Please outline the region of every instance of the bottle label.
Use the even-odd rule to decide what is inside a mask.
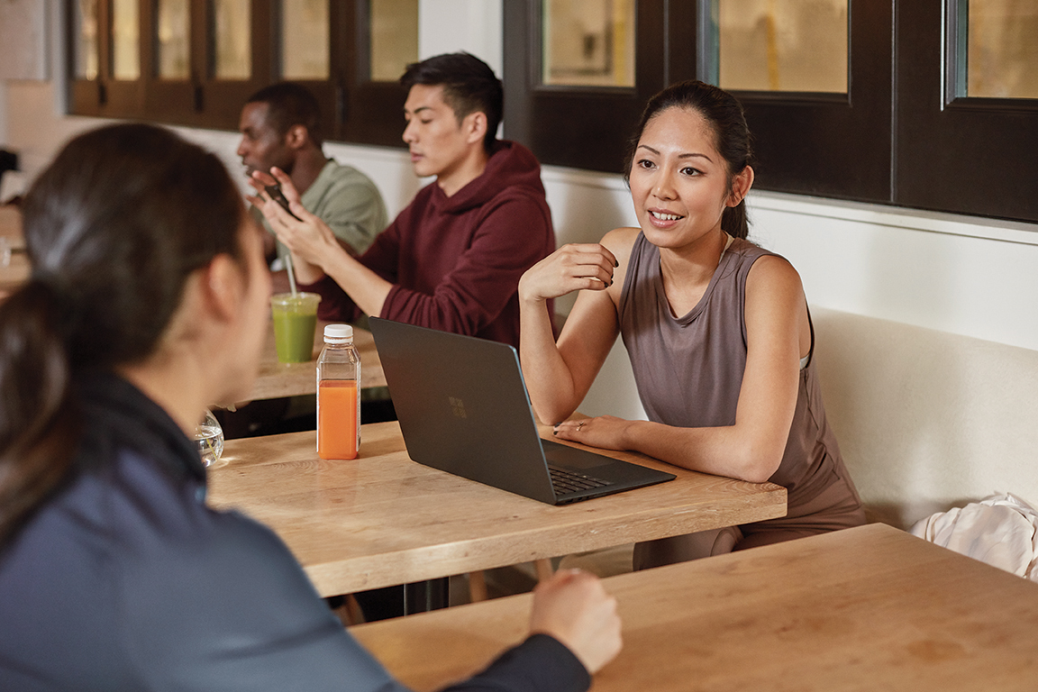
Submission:
[[[319,384],[318,392],[317,415],[318,456],[323,459],[355,459],[358,453],[358,397],[357,382],[353,380],[322,380]]]

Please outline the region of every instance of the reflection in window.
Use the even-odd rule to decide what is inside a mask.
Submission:
[[[714,15],[718,25],[719,59],[719,85],[727,89],[756,91],[825,92],[846,93],[848,86],[848,0],[715,0]]]
[[[635,84],[635,0],[543,0],[543,84],[555,85],[631,87]]]
[[[216,79],[239,80],[248,79],[251,75],[251,13],[249,0],[213,0],[215,70]]]
[[[135,0],[113,0],[112,7],[112,65],[114,78],[118,80],[135,80],[140,77],[139,54],[139,2]]]
[[[91,80],[96,79],[98,75],[99,52],[98,41],[98,11],[97,0],[77,0],[75,7],[74,17],[75,65],[75,78]]]
[[[1038,3],[1012,0],[968,1],[967,95],[973,97],[1016,98],[1038,98]]]
[[[281,74],[283,78],[293,80],[323,80],[329,77],[329,0],[283,0],[281,20],[281,47],[282,65]]]
[[[163,79],[178,80],[188,79],[190,73],[189,0],[158,0],[156,32],[157,36],[158,76]]]
[[[370,44],[371,48],[370,61],[371,81],[396,81],[403,73],[407,65],[418,60],[418,0],[370,0]]]

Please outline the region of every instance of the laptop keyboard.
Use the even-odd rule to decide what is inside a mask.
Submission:
[[[609,486],[611,482],[549,465],[549,469],[552,482],[557,494],[562,495],[570,493]]]

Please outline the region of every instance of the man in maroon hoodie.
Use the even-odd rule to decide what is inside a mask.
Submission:
[[[280,240],[291,249],[302,289],[322,294],[319,315],[322,319],[351,321],[366,313],[402,322],[519,345],[518,280],[528,268],[554,251],[555,241],[538,162],[529,150],[517,143],[495,139],[503,102],[502,84],[484,62],[464,52],[433,57],[409,66],[400,81],[409,90],[403,114],[408,122],[402,137],[409,147],[412,165],[417,176],[436,176],[435,183],[425,186],[362,256],[354,259],[340,247],[326,225],[302,207],[288,177],[273,168],[298,221],[262,194],[253,200],[270,221]],[[259,173],[253,186],[262,191]]]

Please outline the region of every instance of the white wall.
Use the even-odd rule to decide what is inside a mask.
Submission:
[[[503,12],[503,0],[419,0],[419,57],[423,59],[439,54],[464,50],[482,59],[500,76],[503,69],[503,44],[501,31]]]

